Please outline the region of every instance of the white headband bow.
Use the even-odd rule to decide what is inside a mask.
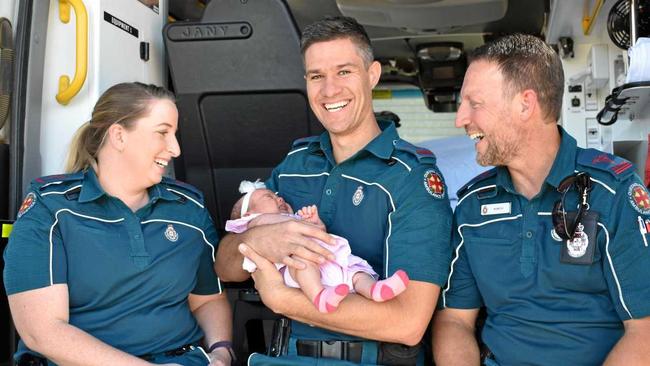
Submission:
[[[244,194],[240,215],[242,218],[248,210],[251,195],[255,190],[260,189],[266,189],[266,185],[258,179],[254,182],[245,180],[241,181],[239,188],[240,193]]]

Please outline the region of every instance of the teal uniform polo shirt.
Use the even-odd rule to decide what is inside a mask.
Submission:
[[[188,294],[208,295],[222,292],[213,267],[217,234],[208,212],[203,205],[202,194],[192,186],[166,178],[149,189],[149,203],[134,213],[121,201],[103,191],[92,168],[85,172],[35,179],[20,210],[5,252],[4,284],[8,295],[59,284],[67,284],[69,292],[69,323],[113,347],[134,355],[153,354],[174,349],[186,344],[199,342],[204,335],[188,307]],[[15,358],[29,351],[21,341]]]
[[[574,139],[561,128],[561,145],[551,170],[539,193],[530,200],[516,192],[506,167],[498,167],[477,177],[459,192],[460,200],[455,212],[454,252],[448,285],[443,290],[441,299],[445,307],[462,309],[487,308],[487,319],[482,332],[482,340],[491,349],[499,365],[601,365],[624,331],[623,321],[650,316],[650,253],[648,233],[650,226],[650,199],[632,164],[624,159],[593,149],[578,148]],[[554,231],[551,213],[555,202],[562,197],[557,188],[562,179],[577,172],[590,173],[593,188],[589,198],[589,210],[599,214],[590,237],[587,228],[578,226],[577,239],[570,241],[562,240]],[[577,190],[574,186],[567,194],[565,204],[569,211],[575,211],[578,204]]]
[[[382,278],[390,276],[400,268],[407,272],[411,280],[427,282],[442,286],[446,281],[451,254],[450,247],[452,215],[444,181],[435,164],[435,157],[430,151],[416,147],[400,139],[393,124],[380,122],[381,134],[353,156],[339,164],[335,162],[328,133],[296,141],[284,161],[274,169],[266,184],[269,189],[276,191],[296,210],[308,205],[316,205],[329,233],[341,236],[348,240],[353,254],[364,258]],[[299,339],[322,340],[344,340],[357,338],[332,332],[292,321],[292,336]],[[398,327],[399,323],[386,326]]]

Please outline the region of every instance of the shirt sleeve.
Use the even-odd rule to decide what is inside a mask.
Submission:
[[[439,308],[448,308],[471,309],[480,308],[483,304],[475,279],[468,260],[464,245],[463,237],[458,231],[458,221],[459,213],[457,210],[454,216],[452,247],[452,257],[449,278],[441,293],[439,300]]]
[[[622,320],[642,318],[650,315],[650,287],[647,282],[650,277],[650,212],[650,196],[637,174],[623,182],[618,188],[612,211],[606,223],[599,223],[600,229],[605,231],[606,240],[605,247],[605,257],[603,265],[610,294],[617,312]]]
[[[203,247],[203,252],[201,256],[197,273],[197,282],[191,293],[201,295],[208,295],[222,292],[221,282],[216,273],[215,262],[217,247],[219,240],[214,224],[207,210],[203,209],[201,213],[202,227],[205,237],[207,241]]]
[[[7,295],[45,287],[60,283],[67,283],[67,260],[59,229],[56,219],[38,194],[33,191],[27,195],[19,213],[19,217],[13,227],[8,244],[4,251],[4,284]],[[31,204],[27,200],[34,200]]]
[[[400,186],[395,197],[395,208],[389,217],[389,235],[387,239],[386,251],[388,275],[392,274],[398,269],[404,269],[412,280],[427,282],[442,286],[446,282],[450,258],[450,247],[452,214],[444,181],[438,170],[432,165],[420,165],[413,168]],[[427,179],[433,173],[440,185],[434,190],[427,186]]]

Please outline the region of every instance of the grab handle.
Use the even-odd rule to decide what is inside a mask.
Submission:
[[[59,78],[59,89],[55,99],[61,104],[67,105],[72,98],[79,92],[85,82],[87,71],[88,49],[88,19],[87,12],[82,0],[59,0],[60,10],[59,15],[62,22],[67,24],[70,19],[70,7],[73,6],[76,17],[76,61],[75,74],[72,83],[67,75],[64,75]]]

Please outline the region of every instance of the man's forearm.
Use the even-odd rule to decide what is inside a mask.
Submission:
[[[473,328],[449,319],[443,319],[442,314],[437,313],[438,318],[434,319],[434,323],[432,336],[433,340],[433,353],[435,364],[441,366],[475,366],[480,364],[480,354]]]
[[[238,245],[246,240],[246,233],[236,234],[230,233],[223,237],[219,244],[215,264],[215,270],[221,280],[228,282],[241,282],[250,278],[250,274],[242,268],[242,265],[244,257],[238,250]]]
[[[421,339],[432,315],[439,290],[438,286],[418,281],[411,281],[406,291],[391,301],[380,303],[368,299],[356,294],[349,295],[339,306],[335,312],[328,314],[321,313],[315,307],[299,289],[286,288],[281,295],[282,300],[277,309],[272,310],[281,312],[292,319],[335,331],[368,339],[413,345],[417,344]]]

